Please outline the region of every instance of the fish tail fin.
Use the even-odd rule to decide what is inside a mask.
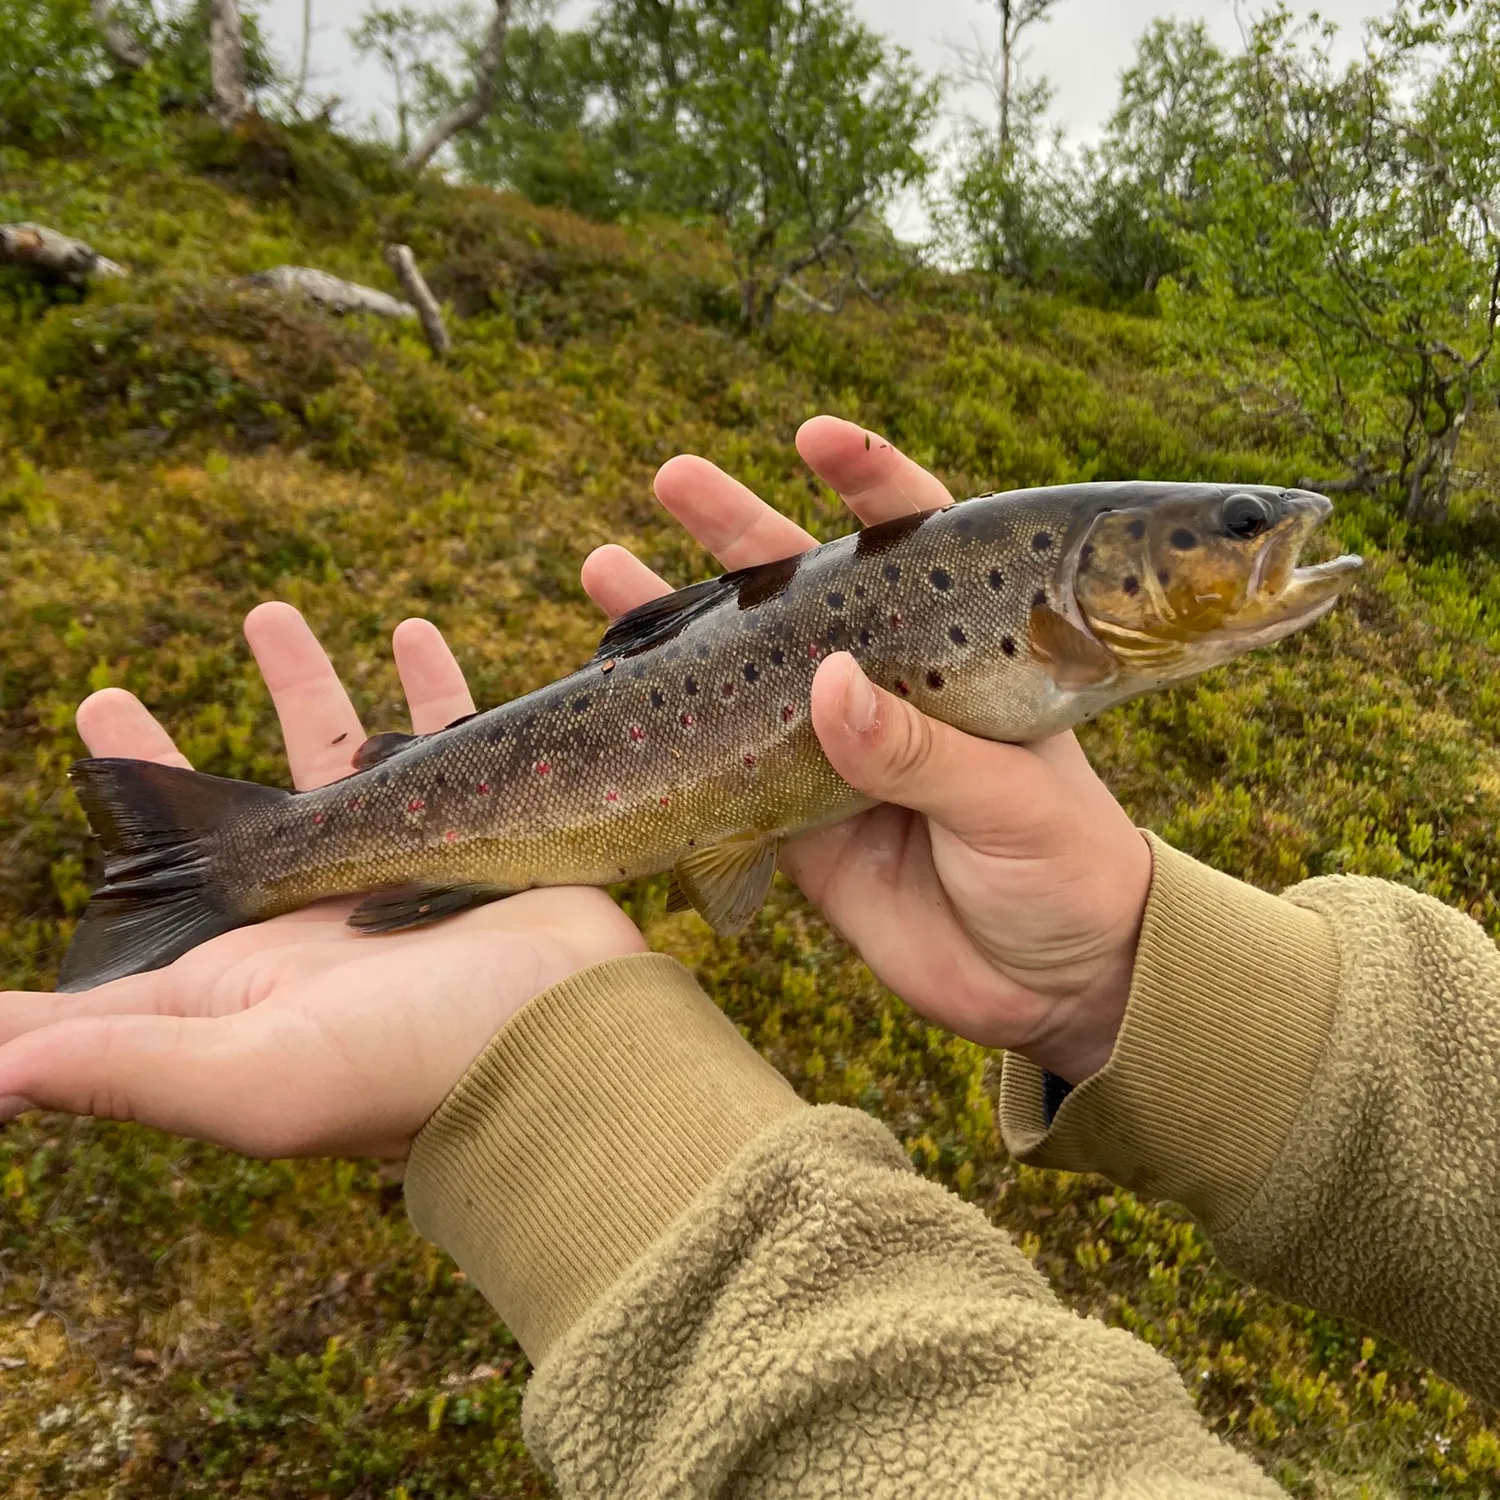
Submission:
[[[82,991],[114,979],[163,967],[206,940],[245,924],[252,916],[237,910],[222,879],[223,871],[204,846],[211,835],[250,807],[289,796],[285,791],[142,760],[102,758],[78,761],[69,776],[105,857],[104,881],[87,906],[62,963],[57,989],[63,992]]]

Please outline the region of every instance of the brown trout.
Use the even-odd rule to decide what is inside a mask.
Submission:
[[[411,927],[537,885],[610,883],[672,870],[680,892],[721,932],[742,928],[765,898],[783,838],[857,813],[870,804],[828,765],[809,722],[810,685],[820,658],[847,649],[873,680],[939,719],[988,739],[1027,742],[1075,725],[1132,696],[1179,681],[1308,625],[1327,611],[1361,566],[1357,556],[1299,568],[1300,548],[1332,508],[1328,499],[1305,491],[1198,484],[1107,482],[995,494],[874,526],[797,556],[713,578],[649,603],[611,624],[591,662],[565,679],[428,736],[378,734],[357,751],[349,778],[303,794],[125,759],[81,760],[70,775],[106,856],[104,883],[86,909],[62,968],[61,988],[73,991],[167,964],[210,937],[332,896],[370,893],[348,921],[371,933]]]

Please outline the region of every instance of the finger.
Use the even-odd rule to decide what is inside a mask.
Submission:
[[[427,620],[412,617],[398,625],[393,636],[393,650],[398,671],[408,702],[413,731],[418,734],[434,733],[476,710],[458,662],[437,627]]]
[[[870,683],[849,653],[835,653],[821,663],[813,683],[811,706],[814,727],[824,751],[836,771],[853,786],[878,801],[910,808],[940,823],[983,852],[1021,857],[1040,852],[1057,811],[1057,779],[1047,764],[1026,748],[978,739],[926,715],[908,703]]]
[[[694,455],[680,455],[668,461],[657,472],[653,489],[662,504],[726,569],[733,570],[795,555],[816,545],[815,538],[757,497],[750,489],[707,460]]]
[[[321,786],[351,774],[353,754],[365,738],[357,715],[327,655],[299,612],[288,603],[270,602],[257,606],[245,619],[244,632],[265,681],[280,721],[293,783],[300,791]]]
[[[880,436],[840,418],[822,414],[804,423],[796,435],[796,446],[803,459],[823,481],[833,488],[867,526],[903,515],[948,506],[953,498],[943,483]]]
[[[75,718],[78,731],[91,755],[98,757],[120,757],[153,761],[165,765],[190,768],[190,762],[178,751],[169,734],[134,695],[122,689],[110,688],[93,693],[78,706]]]
[[[613,620],[654,598],[672,592],[671,586],[623,547],[611,544],[597,548],[586,558],[581,571],[581,578],[586,594]]]

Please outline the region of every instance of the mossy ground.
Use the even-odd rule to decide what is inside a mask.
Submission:
[[[88,843],[63,775],[78,750],[71,708],[90,688],[124,684],[154,706],[203,769],[273,781],[283,776],[274,718],[237,631],[243,612],[269,595],[296,602],[329,645],[372,729],[402,722],[385,638],[405,614],[427,614],[448,631],[484,705],[549,680],[588,655],[600,626],[577,583],[577,563],[599,540],[620,539],[678,583],[709,570],[649,499],[655,465],[683,448],[714,457],[821,536],[848,529],[841,507],[802,471],[791,442],[800,419],[830,409],[882,430],[962,493],[1099,476],[1295,480],[1312,461],[1277,431],[1153,372],[1153,324],[1033,296],[986,309],[937,276],[834,319],[792,311],[758,344],[736,334],[727,268],[712,246],[677,226],[603,227],[485,193],[403,185],[378,154],[271,134],[230,144],[204,133],[152,171],[13,159],[0,185],[0,220],[31,217],[90,239],[137,274],[79,304],[0,280],[0,971],[6,985],[46,985],[87,890]],[[238,1495],[442,1497],[547,1493],[518,1435],[526,1361],[459,1272],[410,1231],[391,1175],[368,1163],[253,1163],[139,1129],[31,1116],[0,1134],[0,1488],[13,1499]],[[870,1109],[897,1130],[919,1167],[980,1203],[1014,1234],[1072,1304],[1139,1332],[1174,1358],[1208,1419],[1301,1496],[1500,1496],[1500,1421],[1384,1343],[1246,1288],[1222,1271],[1190,1224],[1094,1180],[1017,1169],[1001,1151],[992,1108],[994,1059],[921,1024],[880,988],[792,891],[781,886],[746,938],[719,942],[692,916],[664,917],[657,887],[628,894],[657,945],[679,954],[807,1097]],[[1273,888],[1311,873],[1346,871],[1396,878],[1464,907],[1499,934],[1500,526],[1478,505],[1443,538],[1417,540],[1370,502],[1347,503],[1335,530],[1373,564],[1354,600],[1303,639],[1109,715],[1084,736],[1095,761],[1135,816],[1191,852]],[[381,244],[406,239],[455,311],[456,359],[438,368],[408,329],[331,318],[232,281],[278,261],[304,262],[384,286]],[[1496,467],[1481,429],[1468,461]]]

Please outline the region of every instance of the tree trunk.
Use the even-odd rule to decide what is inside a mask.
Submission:
[[[504,60],[511,4],[511,0],[495,0],[495,14],[475,68],[474,85],[469,97],[435,120],[404,159],[402,165],[405,170],[415,172],[421,171],[453,136],[478,124],[488,115],[494,104],[500,70]]]
[[[105,49],[116,64],[127,72],[134,72],[146,67],[150,60],[149,54],[138,36],[124,23],[115,18],[113,0],[91,0],[91,11]]]
[[[101,255],[86,243],[73,239],[47,227],[31,223],[0,224],[0,263],[24,268],[43,281],[67,284],[83,290],[94,278],[121,278],[130,275],[125,268]]]
[[[386,247],[385,257],[418,313],[425,336],[434,354],[441,360],[451,351],[451,340],[444,324],[439,306],[420,271],[410,248],[401,244],[393,244]]]
[[[226,128],[234,126],[248,114],[250,109],[247,85],[242,26],[238,0],[210,0],[210,29],[209,33],[210,73],[216,119]]]

